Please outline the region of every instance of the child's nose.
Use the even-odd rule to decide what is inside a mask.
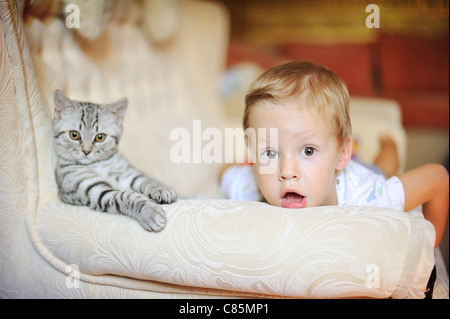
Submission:
[[[298,180],[299,178],[299,171],[298,173],[297,165],[295,165],[294,161],[290,160],[285,160],[280,164],[282,165],[280,171],[279,180],[281,181],[294,180]]]

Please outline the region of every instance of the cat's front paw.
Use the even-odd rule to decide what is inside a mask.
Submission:
[[[166,214],[164,210],[157,204],[148,201],[136,217],[144,229],[155,232],[161,231],[164,227],[166,222]]]
[[[150,190],[149,197],[157,202],[157,203],[162,204],[169,204],[177,200],[177,195],[175,191],[169,187],[163,186],[156,186],[158,187],[154,187]]]

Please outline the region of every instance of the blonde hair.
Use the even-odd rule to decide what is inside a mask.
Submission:
[[[349,96],[347,88],[344,82],[332,71],[322,66],[306,61],[292,61],[270,68],[259,76],[251,86],[245,100],[245,110],[243,120],[244,130],[250,126],[250,110],[257,104],[266,102],[277,104],[295,99],[305,103],[298,104],[307,107],[326,117],[339,147],[343,146],[345,142],[351,135],[351,123],[349,113]]]

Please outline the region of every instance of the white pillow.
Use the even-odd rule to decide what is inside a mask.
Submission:
[[[112,274],[117,276],[103,276],[103,283],[154,291],[156,283],[160,292],[178,291],[186,293],[195,293],[243,295],[329,298],[327,297],[422,298],[434,263],[434,228],[418,211],[408,213],[375,207],[322,207],[294,210],[279,208],[262,203],[224,200],[187,200],[164,206],[168,216],[166,228],[158,233],[148,233],[134,220],[124,216],[112,215],[92,211],[84,207],[72,206],[53,201],[40,205],[37,216],[38,247],[43,247],[48,262],[64,270],[67,264],[74,264],[80,269],[84,281],[96,282],[104,275]],[[166,282],[175,286],[164,286]],[[203,288],[214,289],[205,292]]]

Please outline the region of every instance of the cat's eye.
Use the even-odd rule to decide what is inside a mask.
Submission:
[[[105,141],[106,137],[106,134],[102,133],[98,134],[95,137],[95,142],[96,142],[100,143]]]
[[[79,140],[81,137],[79,132],[74,130],[73,130],[69,132],[69,137],[73,140]]]

